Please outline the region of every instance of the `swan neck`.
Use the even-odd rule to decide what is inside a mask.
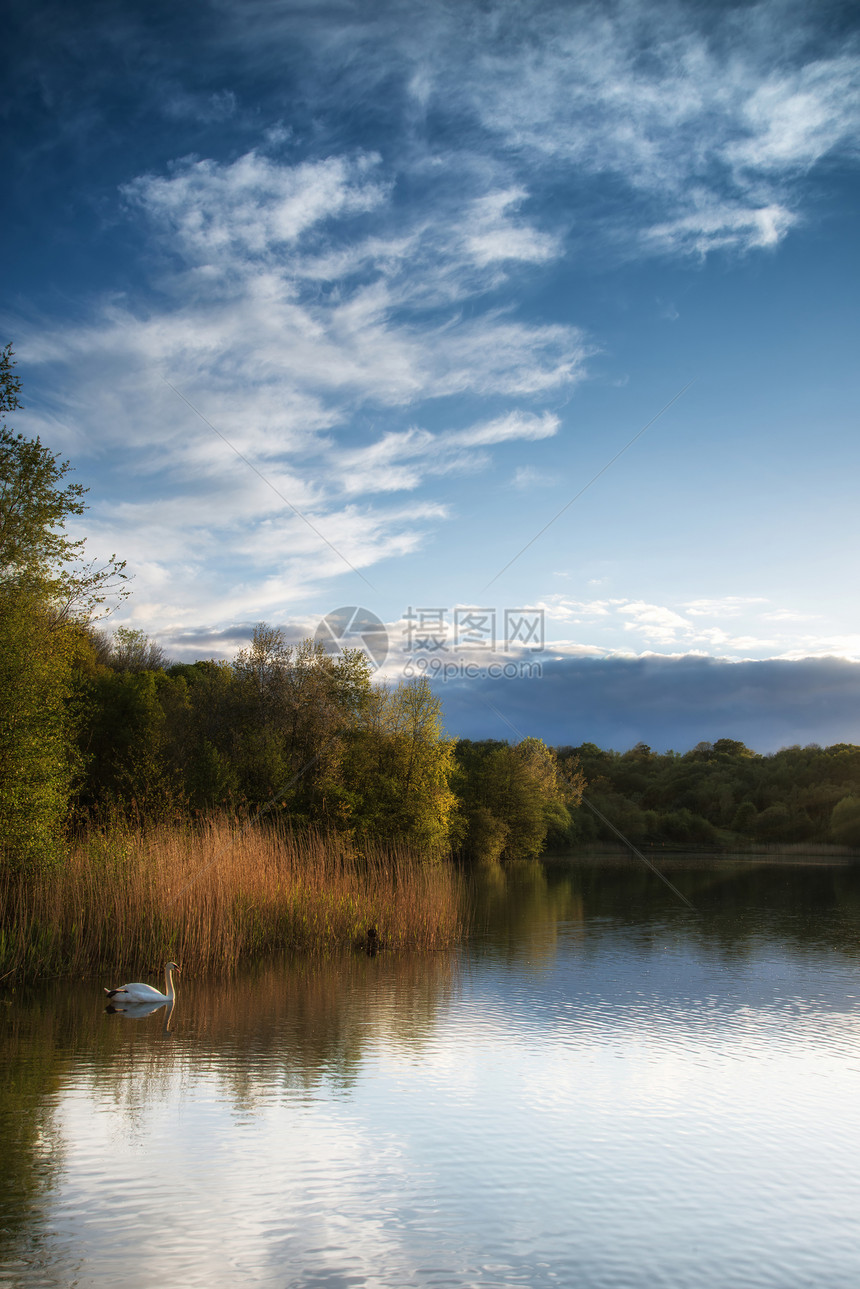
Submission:
[[[165,979],[166,985],[165,992],[165,996],[172,1001],[174,997],[174,992],[172,978],[172,967],[166,967],[165,972]]]

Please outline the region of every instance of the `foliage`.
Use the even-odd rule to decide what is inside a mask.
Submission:
[[[450,786],[454,743],[443,736],[440,704],[424,679],[390,689],[370,684],[370,666],[361,650],[330,656],[318,641],[289,645],[282,630],[260,623],[255,629],[250,647],[239,652],[232,663],[200,662],[147,671],[127,666],[129,644],[138,658],[152,657],[146,637],[121,635],[122,653],[112,648],[83,681],[87,716],[81,731],[81,753],[88,767],[78,798],[78,816],[110,819],[118,811],[146,820],[165,819],[181,811],[219,808],[242,814],[273,810],[298,822],[344,831],[357,839],[374,838],[407,843],[435,853],[448,847],[457,804]]]
[[[853,809],[842,800],[860,799],[860,748],[849,745],[789,747],[769,756],[760,756],[735,739],[721,738],[713,743],[703,742],[687,753],[655,754],[643,743],[624,753],[601,750],[591,743],[558,749],[560,765],[578,764],[588,781],[587,796],[634,843],[700,846],[730,848],[745,844],[780,846],[812,841],[860,845],[860,836],[853,826]],[[611,834],[582,807],[574,816],[573,824],[579,840],[610,840]]]
[[[26,872],[40,866],[51,867],[60,856],[63,828],[79,759],[73,743],[73,666],[81,639],[71,626],[52,621],[43,602],[32,590],[9,582],[0,584],[0,868]]]
[[[40,866],[50,868],[60,855],[71,790],[81,759],[73,737],[76,714],[76,656],[87,648],[82,628],[124,578],[123,565],[113,559],[100,568],[94,563],[80,563],[84,542],[67,537],[65,521],[84,512],[82,485],[64,482],[69,467],[40,443],[13,432],[4,421],[0,425],[0,869],[27,873]],[[10,345],[0,351],[0,413],[21,409],[20,386]]]
[[[454,785],[462,803],[463,828],[462,849],[469,856],[491,859],[531,859],[542,851],[550,833],[555,841],[568,836],[571,823],[570,809],[579,802],[582,792],[582,779],[576,767],[571,766],[567,779],[561,772],[554,752],[538,739],[526,738],[514,746],[498,741],[474,742],[463,740],[457,744],[456,753],[458,772]]]
[[[840,800],[834,807],[831,819],[831,833],[834,841],[853,846],[860,846],[860,796],[848,796]]]
[[[68,461],[62,461],[37,439],[29,439],[12,431],[4,420],[0,425],[0,577],[5,585],[16,584],[39,592],[56,617],[90,620],[104,603],[110,591],[124,596],[125,564],[113,556],[103,565],[83,561],[84,539],[72,540],[64,530],[68,518],[80,516],[86,508],[83,498],[87,490],[78,482],[64,483],[70,468]],[[11,344],[0,350],[0,413],[21,409],[20,390]]]
[[[380,685],[368,693],[346,758],[344,788],[337,798],[342,819],[357,836],[401,838],[435,853],[448,846],[457,802],[450,785],[454,762],[454,742],[444,737],[441,718],[441,704],[424,677],[389,688]]]
[[[109,646],[109,654],[110,664],[115,671],[138,672],[163,669],[167,661],[163,649],[141,630],[120,626],[113,634]]]

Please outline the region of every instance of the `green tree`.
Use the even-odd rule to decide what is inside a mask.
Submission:
[[[73,542],[66,536],[63,526],[69,516],[82,514],[84,489],[78,482],[59,487],[69,469],[69,462],[61,462],[36,439],[30,440],[12,431],[4,420],[0,429],[0,575],[5,580],[48,582],[55,578],[68,562],[81,555],[82,541]],[[11,344],[0,351],[0,412],[6,413],[23,408],[19,398],[20,380],[16,374]]]
[[[465,826],[464,849],[474,857],[514,859],[535,857],[543,850],[550,831],[557,838],[570,836],[571,810],[582,798],[583,780],[577,764],[572,761],[567,778],[561,773],[555,753],[538,739],[526,738],[514,746],[498,742],[478,743],[461,742],[457,747],[458,772],[456,789],[461,800]]]
[[[731,823],[732,830],[745,835],[752,835],[756,818],[758,813],[753,802],[745,800],[738,806]]]
[[[372,836],[401,841],[436,852],[450,844],[457,803],[451,784],[454,762],[454,741],[444,736],[440,701],[433,693],[426,678],[403,682],[393,688],[374,686],[361,709],[344,766],[343,788],[339,794],[342,821],[358,836]]]
[[[332,814],[342,783],[342,766],[350,734],[354,731],[370,696],[370,666],[361,650],[348,650],[336,657],[327,653],[321,642],[305,640],[295,646],[288,644],[282,630],[260,623],[255,629],[250,648],[239,652],[233,664],[238,729],[237,766],[242,789],[250,801],[259,802],[283,793],[284,804],[295,815],[318,820]]]
[[[30,588],[8,583],[0,583],[0,867],[20,872],[50,865],[60,857],[63,826],[80,760],[75,751],[72,700],[74,689],[74,663],[81,642],[71,625],[54,622],[40,597]]]
[[[13,432],[4,419],[0,424],[0,864],[8,870],[23,871],[52,863],[61,852],[62,833],[74,780],[81,766],[74,738],[76,659],[89,648],[81,626],[99,609],[112,589],[122,592],[123,565],[112,558],[103,566],[81,562],[83,544],[66,536],[65,521],[82,513],[84,488],[78,483],[65,483],[69,462],[61,461],[40,443]],[[20,386],[10,345],[0,351],[0,414],[21,409]]]
[[[841,844],[853,846],[860,846],[860,797],[854,796],[848,796],[839,801],[834,807],[831,819],[830,829],[833,840]]]
[[[88,684],[82,724],[82,748],[87,770],[86,783],[80,797],[80,804],[84,811],[100,814],[114,810],[135,814],[138,821],[157,819],[174,808],[181,793],[181,784],[170,773],[166,755],[165,711],[160,699],[157,673],[150,671],[116,671],[101,667]]]
[[[163,670],[167,663],[163,649],[142,630],[125,627],[119,627],[113,634],[110,644],[109,661],[112,668],[119,671],[141,672],[147,670]]]

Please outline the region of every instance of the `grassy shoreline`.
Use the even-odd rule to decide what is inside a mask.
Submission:
[[[96,832],[72,844],[66,863],[24,882],[8,880],[0,887],[0,980],[5,984],[48,977],[82,975],[98,971],[155,973],[172,957],[188,970],[230,973],[243,961],[287,948],[313,953],[362,943],[373,926],[388,949],[438,949],[452,944],[462,932],[463,918],[459,878],[452,866],[419,858],[402,847],[371,845],[356,849],[344,837],[293,833],[283,826],[244,829],[224,819],[211,819],[193,827],[165,825],[142,832],[121,831]]]

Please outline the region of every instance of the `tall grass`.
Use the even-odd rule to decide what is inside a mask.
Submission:
[[[133,969],[155,971],[169,958],[194,971],[232,971],[241,961],[284,948],[317,951],[364,942],[371,926],[387,948],[441,948],[453,942],[462,930],[458,877],[448,864],[427,862],[395,846],[366,846],[357,851],[346,839],[310,833],[295,835],[282,826],[243,830],[225,820],[211,820],[193,828],[171,825],[131,833],[118,828],[93,833],[73,845],[64,866],[25,882],[9,880],[0,892],[0,979],[23,979],[106,970],[120,974]]]

